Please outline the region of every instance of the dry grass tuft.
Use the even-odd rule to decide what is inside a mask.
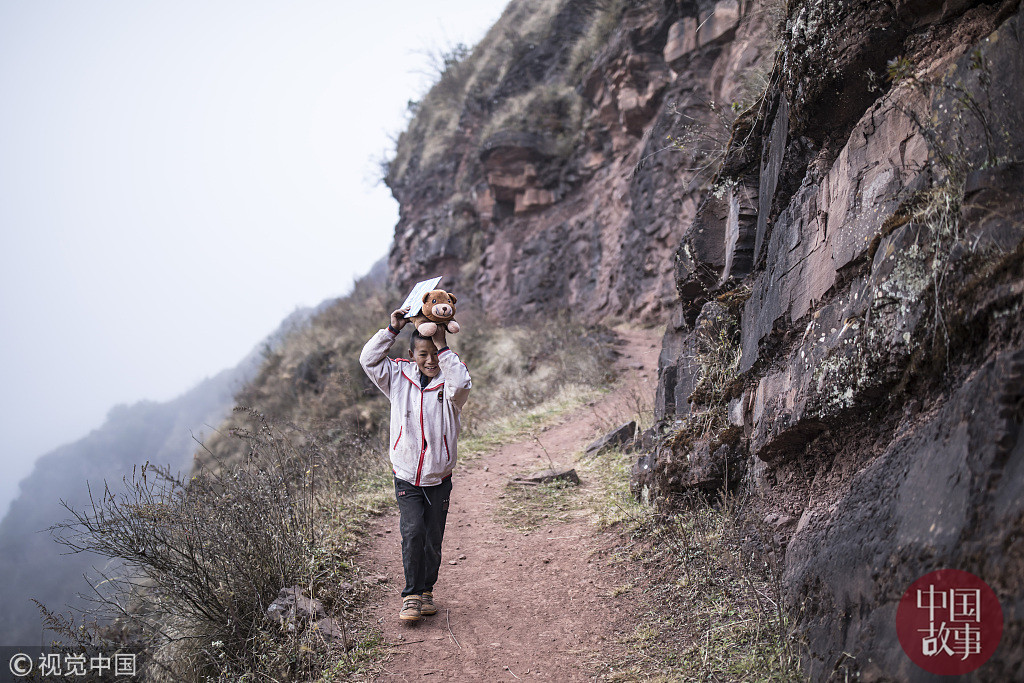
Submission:
[[[585,326],[570,319],[556,317],[526,325],[499,328],[481,324],[460,335],[459,353],[469,367],[473,377],[474,390],[463,414],[463,426],[467,437],[482,436],[487,432],[507,433],[539,424],[546,413],[560,410],[608,385],[613,378],[613,334],[602,328]]]
[[[497,518],[503,525],[520,532],[531,532],[547,524],[569,522],[578,515],[578,489],[576,485],[562,481],[556,481],[550,483],[531,485],[506,484],[499,506],[495,512]]]

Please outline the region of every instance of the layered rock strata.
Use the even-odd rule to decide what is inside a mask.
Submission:
[[[657,444],[634,467],[634,489],[648,500],[669,502],[690,491],[732,488],[752,493],[766,518],[797,520],[784,528],[784,595],[809,648],[806,667],[813,681],[854,674],[861,680],[934,680],[904,655],[896,637],[895,608],[910,582],[944,566],[970,571],[986,580],[1001,600],[1005,621],[1002,647],[969,680],[1012,680],[1024,672],[1024,603],[1020,584],[1024,571],[1024,431],[1024,327],[1021,314],[1024,280],[1023,17],[1017,3],[796,3],[789,8],[779,60],[761,112],[737,125],[712,193],[705,195],[676,252],[677,307],[662,351],[658,400]],[[719,337],[720,381],[706,387],[715,370],[702,336],[709,318],[736,331]]]

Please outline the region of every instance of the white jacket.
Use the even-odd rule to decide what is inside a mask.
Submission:
[[[445,347],[437,354],[440,371],[423,389],[420,383],[421,374],[416,363],[408,360],[388,358],[387,354],[397,336],[386,328],[379,331],[365,344],[360,355],[360,362],[365,372],[391,402],[389,453],[394,472],[397,477],[417,486],[431,486],[439,484],[450,475],[456,463],[461,411],[467,400],[472,385],[468,369],[455,352]]]

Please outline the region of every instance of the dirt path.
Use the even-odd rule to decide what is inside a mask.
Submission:
[[[445,535],[441,572],[434,592],[438,614],[410,624],[397,620],[403,579],[397,509],[376,521],[361,561],[368,570],[387,577],[389,590],[373,610],[394,653],[382,680],[422,679],[463,681],[520,680],[588,681],[614,664],[622,649],[621,637],[633,631],[633,603],[627,595],[614,596],[612,589],[631,580],[625,567],[613,565],[600,549],[609,543],[583,515],[573,515],[526,533],[513,530],[499,522],[495,514],[510,477],[541,468],[547,461],[536,441],[528,437],[457,467]],[[570,414],[538,435],[556,465],[571,464],[575,455],[612,423],[630,420],[637,389],[653,399],[661,333],[657,330],[622,331],[619,389]]]

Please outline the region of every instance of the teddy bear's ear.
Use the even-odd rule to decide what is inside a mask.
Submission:
[[[448,295],[451,302],[453,304],[457,303],[457,300],[454,294],[449,293]]]
[[[428,298],[431,296],[431,292],[427,292],[423,295],[422,299],[422,303],[426,303]]]

